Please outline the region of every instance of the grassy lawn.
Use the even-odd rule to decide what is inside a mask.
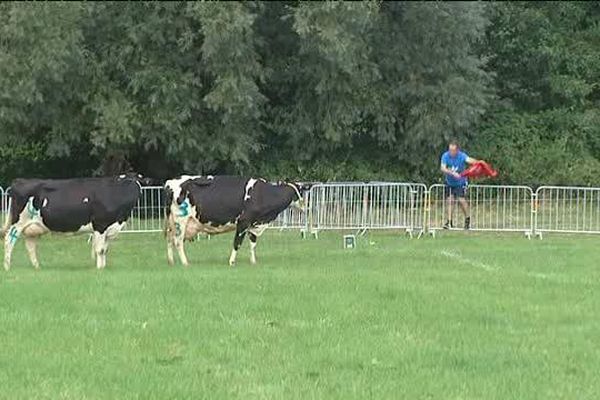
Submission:
[[[36,272],[29,264],[22,241],[15,248],[12,271],[0,273],[0,397],[8,399],[232,399],[598,399],[600,393],[600,237],[552,236],[530,241],[516,235],[440,234],[434,239],[409,240],[399,235],[372,233],[358,239],[358,248],[344,251],[340,233],[321,233],[319,239],[300,240],[297,233],[265,232],[258,245],[259,266],[250,266],[246,241],[234,269],[226,267],[232,240],[231,234],[187,244],[192,268],[166,267],[164,238],[159,234],[121,235],[109,250],[107,270],[93,269],[86,237],[45,237],[38,246],[43,270]]]

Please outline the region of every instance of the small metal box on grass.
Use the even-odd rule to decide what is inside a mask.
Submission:
[[[355,235],[344,235],[343,240],[345,250],[346,249],[352,249],[356,247],[356,239]]]

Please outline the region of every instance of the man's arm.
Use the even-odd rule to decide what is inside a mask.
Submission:
[[[466,158],[466,163],[470,165],[476,163],[480,161],[480,160],[472,158],[468,156]]]
[[[460,178],[460,174],[459,174],[456,172],[452,171],[452,170],[447,168],[446,164],[442,161],[440,171],[446,175],[450,175],[456,178]]]

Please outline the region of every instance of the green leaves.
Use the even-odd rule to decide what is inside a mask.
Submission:
[[[300,48],[294,58],[291,78],[297,90],[295,94],[295,103],[291,108],[284,111],[287,121],[286,127],[292,136],[296,136],[296,145],[307,137],[315,137],[320,145],[347,143],[350,139],[365,116],[368,100],[369,86],[377,76],[378,71],[370,56],[371,49],[369,38],[378,9],[377,3],[302,3],[295,9],[293,30],[299,37]]]
[[[497,157],[510,182],[535,184],[546,183],[574,185],[597,185],[600,171],[600,124],[598,83],[600,79],[600,54],[597,4],[584,2],[556,3],[523,2],[519,3],[495,3],[492,22],[487,34],[487,49],[491,59],[490,66],[496,74],[495,83],[503,102],[494,107],[475,142],[483,157]]]
[[[127,157],[139,171],[159,169],[166,176],[183,172],[285,172],[301,178],[359,179],[399,177],[430,180],[438,177],[437,160],[450,137],[457,137],[477,152],[493,156],[487,144],[500,151],[514,151],[523,160],[556,154],[564,145],[572,158],[582,157],[592,163],[600,157],[599,125],[600,79],[600,26],[597,3],[358,2],[224,3],[205,2],[121,3],[100,2],[52,4],[0,3],[0,143],[6,147],[35,148],[50,160],[75,160],[82,150],[96,163],[105,159],[124,158],[107,164],[124,165]],[[541,179],[546,164],[533,163],[544,168],[514,177]]]
[[[491,53],[491,65],[498,74],[496,81],[501,95],[512,100],[514,105],[527,111],[536,111],[559,106],[585,106],[595,92],[600,74],[598,63],[600,59],[600,47],[598,41],[598,17],[593,13],[595,5],[578,2],[570,3],[546,3],[524,2],[496,4],[493,23],[488,32],[488,48]]]
[[[528,114],[508,111],[495,115],[495,120],[484,125],[474,149],[478,157],[487,159],[501,170],[507,183],[537,185],[543,184],[582,185],[596,185],[600,168],[598,140],[600,133],[598,122],[591,114],[583,116],[565,109],[557,109],[536,114]]]
[[[259,125],[266,99],[259,89],[258,84],[264,77],[256,49],[256,37],[254,33],[254,24],[256,17],[254,5],[233,2],[224,4],[212,3],[196,3],[189,6],[200,25],[203,41],[201,48],[202,56],[202,68],[213,79],[209,91],[203,98],[204,104],[208,109],[213,120],[211,140],[221,142],[213,145],[212,150],[217,159],[229,159],[235,165],[250,162],[250,156],[255,154],[259,149],[260,130]]]
[[[82,62],[81,33],[78,27],[82,17],[82,9],[81,5],[68,6],[64,4],[55,6],[46,4],[4,4],[0,21],[0,125],[4,134],[0,139],[20,141],[30,132],[35,135],[53,126],[64,124],[65,116],[54,107],[48,108],[47,103],[52,102],[60,107],[65,98],[55,91],[58,86],[69,84],[69,80],[75,80],[79,75],[78,68]],[[77,101],[79,96],[69,93],[70,101]]]

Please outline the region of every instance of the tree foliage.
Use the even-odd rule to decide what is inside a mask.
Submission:
[[[500,101],[489,110],[473,145],[483,156],[493,159],[506,171],[505,180],[510,182],[596,185],[600,184],[600,45],[600,8],[597,3],[574,2],[556,3],[525,2],[521,3],[498,3],[492,11],[491,25],[488,31],[485,49],[490,56],[489,68],[497,74],[495,82]]]
[[[474,156],[487,158],[500,167],[504,182],[600,184],[600,8],[597,2],[510,2],[502,3],[454,2],[416,3],[406,2],[140,3],[0,3],[0,144],[5,162],[0,168],[2,181],[28,174],[55,176],[113,173],[130,167],[161,179],[182,172],[253,173],[267,176],[312,179],[436,179],[438,159],[449,137],[458,137]]]

